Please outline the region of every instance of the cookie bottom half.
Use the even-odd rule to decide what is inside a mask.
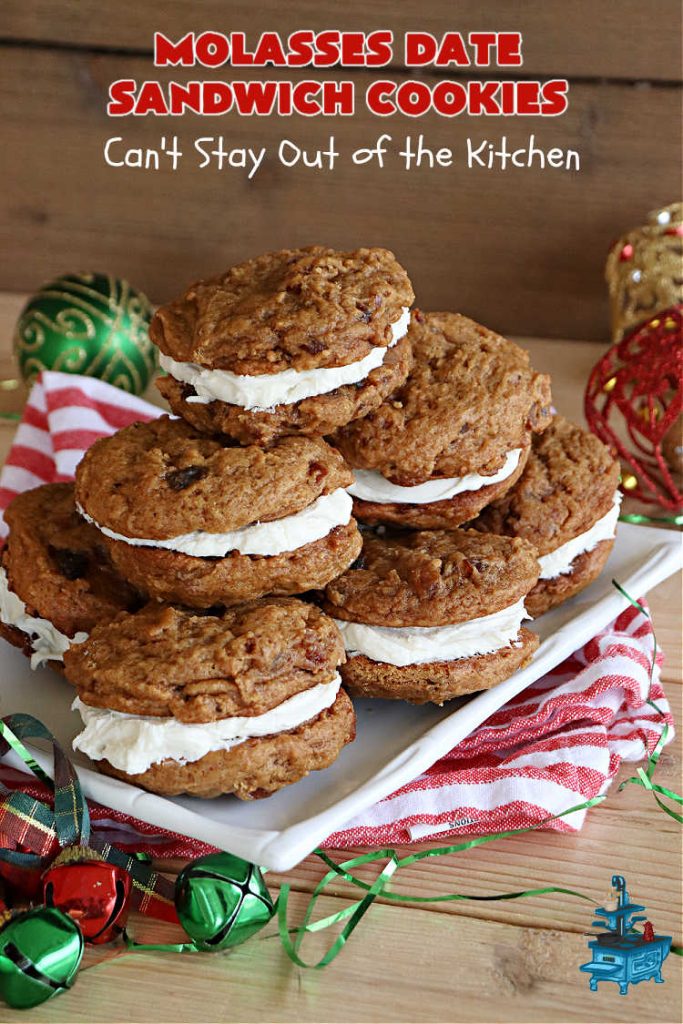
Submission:
[[[288,732],[248,740],[226,751],[213,751],[196,761],[183,764],[169,760],[153,765],[143,773],[132,776],[115,768],[106,759],[96,763],[103,773],[126,781],[163,796],[190,795],[205,798],[212,798],[231,793],[243,800],[265,797],[303,778],[311,772],[326,768],[334,762],[344,747],[355,738],[355,715],[351,700],[344,691],[340,690],[333,705],[311,720]]]
[[[371,502],[354,497],[353,506],[354,516],[360,521],[369,525],[392,525],[420,529],[451,529],[466,523],[475,517],[486,506],[507,492],[519,479],[525,467],[529,454],[529,444],[527,440],[523,449],[518,465],[510,476],[498,483],[482,487],[478,490],[465,491],[449,499],[420,504]]]
[[[600,575],[605,566],[614,544],[613,538],[601,542],[590,551],[582,553],[574,559],[569,572],[551,579],[540,579],[525,600],[525,606],[531,617],[536,618],[582,591]]]
[[[222,605],[228,606],[255,599],[265,595],[285,596],[322,588],[339,575],[357,558],[362,546],[362,538],[353,519],[346,525],[337,527],[324,537],[292,551],[272,556],[251,556],[233,552],[222,558],[199,558],[161,548],[134,546],[121,541],[104,538],[111,560],[121,574],[142,593],[153,599],[204,609]]]
[[[169,376],[157,380],[156,386],[174,412],[203,433],[228,435],[243,444],[267,444],[278,436],[293,435],[318,436],[329,434],[353,420],[367,415],[379,406],[388,395],[404,383],[412,366],[412,352],[409,340],[405,338],[388,350],[382,365],[369,372],[367,377],[355,384],[343,385],[331,392],[303,399],[290,405],[278,405],[271,411],[250,410],[220,401],[206,403],[186,401],[195,390]]]
[[[490,688],[506,679],[529,662],[539,643],[538,636],[522,627],[514,645],[489,654],[463,659],[402,666],[373,661],[362,654],[351,657],[340,670],[346,688],[353,696],[401,700],[415,704],[434,703],[440,705],[451,699]]]

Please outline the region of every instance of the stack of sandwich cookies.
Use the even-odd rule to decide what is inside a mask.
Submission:
[[[0,572],[0,635],[19,648],[29,657],[34,668],[47,662],[60,669],[64,654],[71,644],[82,642],[97,623],[107,621],[121,611],[139,607],[140,600],[130,585],[119,576],[110,563],[98,531],[79,516],[75,508],[73,483],[47,484],[14,497],[5,514],[10,536],[3,551]]]
[[[264,444],[276,437],[289,434],[324,435],[374,409],[406,379],[412,360],[410,345],[406,338],[414,295],[406,273],[389,251],[373,247],[346,253],[320,247],[270,253],[234,267],[221,276],[194,284],[182,297],[158,309],[149,333],[160,350],[161,367],[169,374],[157,384],[173,411],[204,432],[227,434],[245,444]]]
[[[471,525],[477,530],[526,539],[534,545],[538,553],[541,570],[539,580],[527,600],[527,609],[535,617],[575,595],[596,579],[603,569],[613,546],[619,513],[621,496],[618,490],[619,466],[606,446],[594,435],[557,415],[544,434],[534,438],[529,459],[519,480],[509,492],[486,508]]]
[[[86,453],[76,473],[76,502],[81,513],[97,530],[119,572],[147,597],[197,608],[234,604],[269,594],[294,594],[321,587],[345,570],[359,554],[362,541],[352,514],[352,500],[346,490],[353,477],[340,454],[319,438],[279,437],[267,447],[240,447],[231,442],[201,435],[182,420],[162,419],[133,425],[99,441]]]
[[[243,799],[265,796],[332,763],[355,734],[355,717],[351,702],[342,688],[338,668],[344,657],[343,641],[333,622],[313,605],[289,598],[267,598],[215,613],[199,613],[163,605],[149,605],[134,615],[122,614],[112,622],[95,628],[87,641],[70,649],[65,658],[66,675],[79,691],[73,707],[80,712],[85,727],[73,744],[98,763],[102,771],[163,795],[188,794],[208,798],[231,792]]]
[[[525,541],[455,529],[451,531],[386,532],[381,535],[366,535],[359,563],[326,587],[322,608],[334,618],[343,635],[348,659],[341,672],[346,686],[353,695],[405,700],[418,704],[430,702],[438,704],[467,693],[489,688],[505,679],[527,663],[538,646],[538,637],[520,625],[526,617],[525,599],[538,579],[538,564],[533,547]]]
[[[386,523],[415,528],[453,528],[474,517],[482,508],[509,489],[519,477],[527,460],[532,433],[542,431],[550,420],[550,384],[548,376],[536,374],[529,365],[528,354],[509,341],[458,314],[414,314],[408,336],[413,348],[414,366],[406,382],[369,415],[338,430],[331,439],[354,468],[355,482],[351,487],[357,519],[370,524]]]

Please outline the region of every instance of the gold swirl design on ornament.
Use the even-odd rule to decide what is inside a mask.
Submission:
[[[16,329],[15,340],[15,346],[18,351],[26,352],[39,351],[43,346],[46,339],[45,332],[41,324],[31,317],[24,314],[20,319]]]
[[[75,373],[82,372],[88,357],[87,349],[80,345],[75,345],[70,348],[60,352],[52,364],[48,366],[42,359],[32,356],[26,360],[23,367],[23,373],[26,380],[30,380],[41,372],[48,371]]]

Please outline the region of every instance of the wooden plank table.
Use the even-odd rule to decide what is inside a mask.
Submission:
[[[518,901],[483,903],[460,902],[422,906],[376,904],[337,961],[323,972],[298,970],[289,962],[272,928],[228,955],[137,954],[97,964],[103,953],[86,953],[86,969],[72,991],[30,1012],[35,1022],[359,1021],[406,1021],[677,1022],[681,1020],[681,961],[673,955],[665,962],[665,985],[641,984],[620,997],[616,986],[603,986],[593,994],[578,966],[589,959],[586,934],[592,921],[590,905],[569,897],[551,895]],[[660,811],[647,793],[632,785],[619,794],[615,783],[605,803],[589,812],[586,825],[579,835],[532,834],[495,842],[476,849],[403,869],[395,889],[420,896],[457,891],[475,895],[559,884],[589,893],[598,904],[607,892],[612,873],[625,874],[632,896],[644,903],[657,931],[681,939],[681,832],[675,822]],[[552,372],[556,407],[570,417],[581,420],[581,395],[588,372],[604,348],[602,344],[526,339],[536,368]],[[663,677],[677,721],[681,710],[681,620],[680,579],[673,578],[656,589],[649,598],[658,639],[666,654]],[[321,864],[311,856],[285,876],[268,875],[273,894],[284,877],[292,887],[292,921],[298,921],[309,894],[323,873]],[[12,327],[21,304],[21,296],[0,294],[0,379],[16,375],[9,347]],[[139,941],[178,941],[180,930],[147,919],[133,918],[132,929]],[[680,740],[665,750],[658,767],[658,780],[675,789],[680,788]],[[333,885],[319,907],[322,916],[348,905],[348,889]],[[0,393],[0,410],[20,409],[22,391]],[[0,458],[4,459],[15,427],[6,421],[0,423]],[[328,938],[316,935],[307,940],[307,957],[320,955]],[[28,1016],[4,1010],[4,1022],[27,1021]],[[634,773],[629,765],[622,767],[620,780]],[[164,864],[165,870],[177,870],[180,864]]]

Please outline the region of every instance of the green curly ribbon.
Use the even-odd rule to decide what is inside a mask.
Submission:
[[[362,855],[337,865],[320,848],[313,851],[330,869],[314,889],[305,912],[302,924],[294,928],[288,928],[287,917],[291,887],[286,883],[282,885],[277,903],[279,937],[288,956],[298,967],[319,969],[329,965],[341,951],[350,936],[372,904],[379,897],[392,901],[419,904],[439,903],[464,900],[479,901],[511,900],[552,893],[565,894],[593,902],[593,898],[585,893],[563,887],[553,886],[480,896],[457,893],[428,897],[417,897],[387,891],[387,886],[393,875],[400,869],[422,860],[467,850],[492,841],[535,831],[552,821],[581,810],[587,809],[603,801],[606,795],[601,794],[549,817],[532,826],[477,837],[464,842],[412,854],[400,859],[395,850],[387,849]],[[332,915],[311,923],[316,903],[330,883],[338,877],[365,891],[365,896],[350,906]],[[341,933],[318,962],[309,964],[300,957],[299,951],[306,934],[322,930],[350,918]],[[353,874],[350,869],[385,859],[387,863],[373,883],[364,882]]]
[[[366,912],[379,896],[389,901],[422,904],[467,900],[478,901],[510,900],[553,893],[568,895],[592,902],[592,898],[584,893],[558,886],[552,886],[507,893],[478,896],[456,893],[430,897],[415,897],[387,891],[387,886],[392,876],[400,869],[421,860],[463,851],[496,840],[533,831],[556,819],[593,806],[605,799],[605,795],[598,795],[592,799],[568,809],[531,827],[483,836],[461,843],[409,855],[399,860],[396,851],[387,849],[360,856],[337,865],[320,848],[313,851],[330,869],[314,889],[305,912],[302,924],[293,928],[288,927],[287,920],[290,886],[283,883],[277,905],[278,933],[289,958],[299,967],[318,969],[325,967],[335,959]],[[659,739],[648,759],[646,768],[639,767],[635,776],[621,783],[618,792],[632,782],[652,792],[659,806],[676,821],[683,822],[683,817],[666,806],[659,798],[658,793],[683,805],[683,798],[666,788],[652,781],[654,771],[669,734],[669,725],[665,723]],[[317,902],[330,883],[338,877],[365,891],[366,895],[348,908],[312,923],[311,919]],[[308,963],[301,958],[299,951],[306,934],[323,930],[350,918],[341,933],[317,963]],[[383,859],[388,861],[374,883],[368,884],[351,873],[351,869]],[[653,631],[653,652],[649,676],[647,702],[661,717],[665,713],[650,697],[658,649],[656,637]],[[613,580],[613,584],[626,600],[652,621],[647,609],[629,595],[617,581]],[[683,956],[683,946],[671,945],[671,952]]]
[[[652,517],[644,514],[630,513],[623,513],[619,515],[619,521],[636,524],[643,524],[662,523],[676,525],[683,525],[683,514],[671,516],[656,516]]]

